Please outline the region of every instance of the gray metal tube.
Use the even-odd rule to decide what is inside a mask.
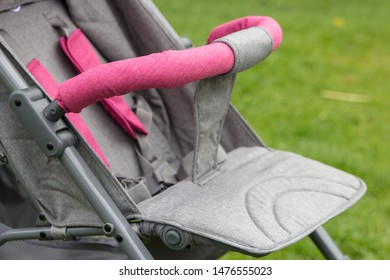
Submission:
[[[51,227],[37,227],[35,228],[11,229],[1,234],[0,235],[0,247],[5,243],[11,241],[23,240],[38,239],[46,239],[44,240],[57,239],[52,237],[52,232]],[[83,228],[69,228],[66,230],[66,234],[72,237],[76,237],[95,236],[104,235],[103,228],[98,228],[87,227]]]
[[[4,52],[0,49],[0,81],[3,86],[10,92],[11,92],[17,89],[24,89],[28,87],[27,83],[24,80],[21,76],[15,69],[14,67],[6,56]]]
[[[21,240],[34,239],[39,239],[42,232],[47,233],[45,232],[50,232],[50,227],[48,228],[41,228],[21,229],[9,230],[1,234],[0,235],[0,247],[5,243],[9,241]]]
[[[326,231],[323,227],[319,227],[318,229],[313,232],[310,236],[312,240],[316,245],[322,253],[326,259],[331,260],[345,260],[349,259],[348,257],[344,255],[334,242]]]

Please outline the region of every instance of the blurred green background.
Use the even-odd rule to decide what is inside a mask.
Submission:
[[[285,34],[280,48],[265,61],[251,69],[238,75],[232,102],[268,146],[273,148],[292,151],[323,162],[361,177],[368,184],[368,192],[354,207],[327,223],[325,227],[344,253],[352,259],[390,259],[390,147],[389,143],[390,135],[390,31],[390,1],[382,0],[309,1],[305,0],[274,1],[258,0],[210,0],[206,1],[184,0],[177,1],[155,0],[156,4],[179,34],[192,40],[195,45],[202,45],[213,27],[235,18],[250,15],[266,15],[278,20]],[[265,259],[322,259],[321,255],[308,237],[290,247],[269,255]],[[223,259],[253,259],[243,255],[230,252]]]

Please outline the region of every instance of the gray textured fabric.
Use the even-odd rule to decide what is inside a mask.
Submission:
[[[34,206],[29,199],[22,187],[18,182],[15,177],[6,167],[6,165],[0,167],[0,222],[9,226],[17,228],[24,227],[30,227],[34,225],[36,218],[38,214]],[[2,146],[0,142],[0,153],[1,155]]]
[[[150,0],[137,0],[133,1],[113,0],[112,5],[116,10],[120,18],[122,18],[127,31],[127,36],[130,38],[133,45],[137,52],[137,55],[144,55],[169,49],[184,48],[179,37],[159,11]],[[95,1],[89,0],[94,4]]]
[[[175,176],[177,169],[170,165],[176,162],[176,155],[171,151],[169,142],[167,140],[153,121],[153,114],[152,110],[145,99],[139,94],[135,96],[136,101],[133,107],[136,109],[136,113],[140,121],[141,121],[148,132],[149,135],[137,134],[137,153],[139,157],[139,161],[144,174],[153,174],[157,184],[162,183],[173,184],[177,183]]]
[[[167,190],[158,196],[142,202],[138,205],[142,215],[136,215],[136,218],[160,224],[168,224],[203,237],[222,243],[237,250],[256,255],[262,255],[282,248],[306,236],[331,218],[350,207],[364,194],[366,187],[362,181],[353,176],[318,162],[288,152],[272,151],[258,147],[236,149],[228,154],[228,159],[208,181],[203,180],[202,185],[197,185],[189,181],[183,181]]]
[[[263,60],[271,53],[273,45],[273,41],[269,33],[262,28],[258,27],[253,27],[248,29],[233,33],[226,36],[222,38],[215,40],[215,42],[223,42],[229,45],[232,49],[234,53],[235,59],[235,63],[233,69],[230,71],[233,73],[241,72],[252,67],[258,63]]]
[[[196,139],[194,153],[194,161],[192,175],[194,182],[196,182],[208,172],[213,171],[217,168],[217,153],[223,126],[230,102],[230,98],[235,79],[235,74],[227,74],[203,80],[199,82],[195,94],[195,99],[196,135]]]
[[[120,17],[116,15],[115,11],[111,6],[110,1],[100,0],[85,0],[81,1],[77,0],[66,0],[72,19],[76,25],[82,28],[83,32],[87,34],[88,38],[92,40],[99,51],[104,54],[106,59],[111,61],[120,59],[124,54],[127,58],[135,56],[130,42],[123,32]]]
[[[13,50],[24,65],[26,65],[30,62],[32,58],[38,58],[59,83],[77,74],[60,49],[58,45],[58,41],[60,35],[58,31],[51,27],[44,15],[45,12],[54,10],[65,20],[69,18],[67,15],[66,8],[61,1],[42,1],[30,5],[26,5],[18,12],[3,12],[0,17],[0,29],[4,30],[24,49],[20,52],[21,47]],[[66,24],[74,26],[68,19]]]
[[[42,1],[44,0],[2,0],[0,3],[0,11],[3,11],[18,7],[19,6],[25,4]]]
[[[121,180],[120,181],[126,191],[134,201],[136,203],[138,203],[145,200],[149,198],[151,198],[151,194],[147,187],[143,178],[139,178],[133,179],[125,178]]]
[[[271,53],[273,42],[268,32],[261,28],[255,27],[233,33],[215,41],[218,42],[223,42],[229,45],[233,49],[235,63],[233,69],[228,74],[205,79],[199,82],[195,94],[196,143],[195,141],[193,173],[192,174],[194,182],[198,183],[199,179],[211,171],[217,169],[217,152],[221,137],[223,127],[228,110],[236,73],[248,69],[263,60]]]
[[[178,181],[181,181],[189,177],[191,178],[192,176],[194,157],[194,152],[191,152],[185,156],[180,162],[176,176],[177,176]],[[216,162],[217,166],[225,161],[227,157],[225,150],[223,149],[221,145],[219,145],[217,149]]]
[[[69,37],[72,32],[73,32],[75,27],[73,26],[69,26],[68,23],[59,16],[58,16],[56,12],[50,11],[48,12],[46,12],[43,14],[47,21],[55,28],[59,29],[64,36]]]

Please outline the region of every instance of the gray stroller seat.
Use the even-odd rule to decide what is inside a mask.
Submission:
[[[325,242],[327,257],[343,257],[321,228],[324,223],[349,208],[362,197],[366,189],[364,182],[354,176],[321,163],[289,152],[273,150],[265,145],[229,103],[235,72],[251,67],[254,58],[262,60],[271,52],[273,42],[267,30],[260,28],[242,33],[238,32],[219,39],[219,44],[228,44],[240,58],[233,72],[175,88],[144,89],[124,95],[124,99],[148,129],[148,135],[137,134],[136,139],[129,136],[103,108],[100,102],[84,108],[80,114],[106,158],[101,158],[85,137],[65,115],[51,117],[41,111],[57,112],[61,110],[43,82],[27,68],[31,60],[38,60],[61,86],[74,83],[95,69],[79,74],[59,46],[60,36],[70,36],[78,27],[86,35],[101,62],[112,62],[172,49],[186,49],[182,41],[150,1],[91,1],[33,0],[27,1],[6,1],[0,4],[1,78],[0,110],[2,118],[0,133],[1,184],[0,189],[0,258],[145,258],[197,259],[219,257],[229,249],[256,256],[263,256],[292,244],[309,235]],[[254,43],[267,46],[256,53],[240,50],[251,33],[263,36]],[[20,5],[20,10],[10,9]]]

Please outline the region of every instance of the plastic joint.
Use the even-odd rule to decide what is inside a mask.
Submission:
[[[185,237],[184,232],[176,228],[170,226],[166,226],[163,231],[162,236],[162,240],[166,246],[172,249],[176,250],[180,250],[185,248],[188,247],[188,244]]]
[[[64,110],[60,107],[56,99],[55,101],[50,102],[43,111],[43,113],[46,118],[47,119],[53,122],[55,122],[57,121],[65,115],[65,114]]]

